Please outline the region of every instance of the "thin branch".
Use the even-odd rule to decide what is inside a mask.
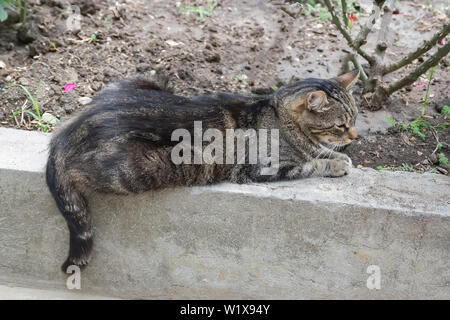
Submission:
[[[447,55],[450,51],[450,42],[443,47],[439,48],[437,52],[425,61],[413,71],[402,79],[390,85],[387,89],[387,94],[390,95],[394,92],[404,87],[413,83],[424,73],[429,69],[434,66],[438,64],[441,59]]]
[[[358,60],[357,56],[355,54],[351,54],[350,59],[352,62],[355,68],[357,68],[360,72],[360,76],[361,80],[365,81],[368,80],[368,77]]]
[[[354,42],[348,32],[343,28],[341,23],[338,17],[336,16],[333,5],[331,4],[330,0],[324,0],[327,7],[332,17],[332,20],[335,25],[339,30],[346,40],[349,46],[352,48],[365,59],[371,64],[375,63],[375,59],[366,52],[359,47],[355,46]]]
[[[411,53],[408,56],[397,62],[385,67],[383,71],[383,75],[393,72],[412,62],[414,60],[418,58],[431,49],[438,42],[445,38],[450,32],[450,24],[446,24],[448,25],[444,25],[443,29],[436,33],[429,41],[425,41],[422,46],[421,46]]]
[[[436,140],[437,144],[436,147],[432,153],[433,154],[439,149],[439,145],[440,145],[439,139],[435,129],[433,127],[431,128],[430,128],[433,135]]]
[[[341,4],[343,13],[344,22],[345,26],[348,26],[349,24],[349,18],[347,14],[347,4],[346,0],[341,0]]]

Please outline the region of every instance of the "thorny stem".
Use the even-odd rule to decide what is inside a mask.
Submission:
[[[20,22],[20,23],[24,23],[26,19],[27,9],[27,0],[19,0],[21,1],[17,1],[16,4],[19,4]]]
[[[435,44],[445,38],[450,32],[450,24],[447,24],[428,41],[425,41],[422,46],[421,46],[411,53],[408,56],[397,62],[385,67],[382,74],[387,74],[395,71],[410,63],[434,47]]]
[[[337,28],[346,40],[349,46],[365,59],[369,63],[371,70],[369,79],[364,79],[366,75],[355,54],[348,55],[344,62],[347,64],[350,60],[361,72],[361,78],[365,82],[366,92],[374,92],[371,104],[380,104],[387,100],[385,99],[396,91],[412,83],[429,69],[437,65],[441,59],[447,55],[450,51],[450,45],[449,43],[438,49],[436,53],[430,57],[413,71],[400,80],[393,83],[386,87],[381,84],[383,76],[387,74],[395,71],[407,65],[427,52],[438,42],[445,38],[450,32],[450,24],[447,24],[428,41],[424,42],[421,46],[404,58],[387,66],[383,64],[384,57],[387,47],[387,39],[388,27],[392,18],[392,12],[391,8],[392,0],[375,0],[371,14],[366,24],[362,28],[354,41],[347,30],[343,27],[341,22],[334,9],[331,0],[324,0],[326,6],[331,15],[333,23]],[[376,48],[376,55],[369,55],[366,51],[360,48],[366,43],[367,37],[380,15],[381,10],[387,1],[388,2],[384,9],[384,13]],[[348,18],[346,14],[347,7],[343,0],[341,0],[344,14],[344,21]]]
[[[447,55],[450,51],[450,42],[444,46],[438,49],[438,51],[420,65],[413,71],[402,79],[391,84],[387,89],[387,95],[391,95],[394,92],[406,86],[411,84],[415,81],[424,73],[429,69],[437,65],[441,59]]]
[[[435,129],[432,127],[430,128],[433,135],[436,140],[437,144],[436,143],[436,147],[432,153],[432,154],[436,153],[436,152],[439,148],[440,142],[437,134]]]
[[[349,24],[349,18],[347,14],[347,4],[346,0],[341,0],[341,4],[343,13],[344,22],[345,26],[348,26]]]
[[[426,92],[424,104],[422,110],[421,116],[419,118],[423,117],[425,114],[426,108],[428,103],[429,91],[433,75],[434,71],[434,65],[431,69],[428,84],[427,82],[427,87]]]
[[[368,77],[365,72],[358,60],[357,56],[353,54],[351,54],[350,59],[355,67],[356,68],[360,71],[360,78],[364,81],[368,80]]]
[[[343,28],[341,23],[338,17],[336,16],[333,5],[331,4],[330,0],[324,0],[327,7],[332,17],[332,20],[335,25],[339,30],[346,40],[349,46],[355,50],[359,54],[371,64],[375,63],[375,59],[366,52],[365,51],[361,49],[361,47],[356,46],[348,32]]]

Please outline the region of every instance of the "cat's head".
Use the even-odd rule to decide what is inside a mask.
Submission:
[[[289,127],[289,130],[296,130],[291,126],[296,126],[315,143],[319,144],[335,146],[344,146],[348,144],[357,137],[355,126],[355,121],[358,111],[353,98],[351,94],[348,90],[351,86],[359,78],[359,71],[355,70],[350,72],[329,80],[312,78],[297,82],[281,89],[276,92],[274,101],[280,118],[281,124]]]

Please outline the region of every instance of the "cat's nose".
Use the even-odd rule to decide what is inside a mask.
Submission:
[[[348,131],[348,137],[351,139],[355,139],[357,138],[357,134],[356,129],[355,127],[351,127]]]

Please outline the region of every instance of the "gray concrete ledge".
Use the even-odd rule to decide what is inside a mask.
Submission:
[[[382,172],[354,169],[348,177],[336,179],[315,179],[269,184],[242,185],[222,184],[207,187],[179,188],[124,197],[92,195],[90,202],[96,228],[95,246],[91,263],[82,275],[79,295],[158,299],[165,298],[209,299],[228,298],[286,299],[339,298],[354,299],[401,298],[450,299],[450,217],[449,178],[442,175]],[[43,173],[49,135],[0,128],[0,284],[31,289],[70,292],[66,287],[66,277],[59,269],[68,251],[68,234],[65,223],[47,189]],[[369,265],[379,265],[381,273],[381,289],[369,290],[366,286]],[[0,287],[0,298],[5,296]]]
[[[70,291],[68,290],[52,290],[38,289],[18,287],[10,286],[0,285],[0,300],[114,300],[114,298],[93,295],[77,292],[77,290]]]

